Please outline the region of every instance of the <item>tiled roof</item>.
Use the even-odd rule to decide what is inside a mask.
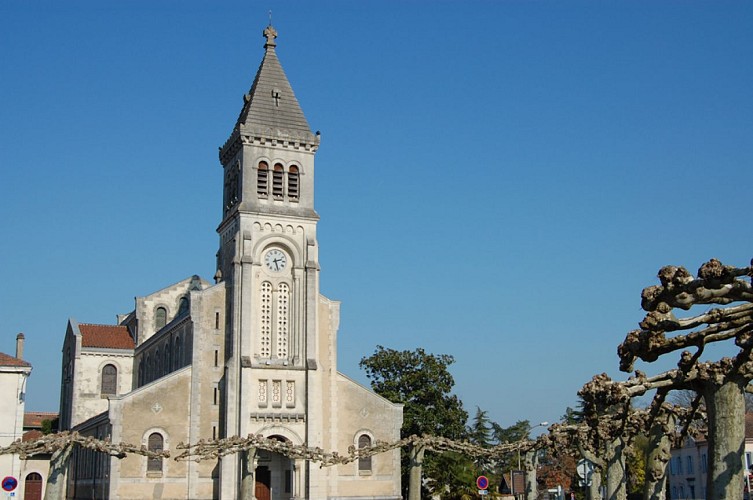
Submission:
[[[112,325],[80,324],[79,329],[82,335],[82,347],[106,348],[119,349],[134,349],[135,347],[133,339],[130,335],[126,326]]]
[[[4,353],[0,353],[0,366],[6,366],[27,367],[31,367],[30,363],[21,359],[8,355]]]
[[[270,25],[265,31],[268,40],[265,46],[266,51],[251,88],[246,98],[246,103],[237,122],[253,129],[268,129],[284,131],[296,136],[300,135],[304,137],[312,136],[310,127],[301,109],[288,80],[275,52],[275,40],[277,33]]]
[[[748,438],[753,438],[753,413],[747,412],[745,415],[745,437]]]
[[[58,417],[58,412],[25,412],[23,426],[26,428],[32,427],[33,428],[40,428],[43,420],[53,420]]]
[[[37,430],[29,430],[31,431],[24,432],[22,436],[22,440],[23,442],[32,441],[36,440],[40,438],[44,435],[41,431]]]

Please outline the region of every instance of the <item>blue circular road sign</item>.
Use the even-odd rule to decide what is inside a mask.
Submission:
[[[11,476],[6,476],[2,481],[2,488],[4,491],[11,492],[15,490],[18,484],[18,483],[17,479]]]

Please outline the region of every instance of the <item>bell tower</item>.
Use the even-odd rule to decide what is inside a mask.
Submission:
[[[276,54],[277,31],[270,25],[264,31],[265,53],[250,89],[243,97],[243,107],[229,138],[220,149],[219,157],[223,170],[223,198],[216,280],[224,283],[226,291],[225,372],[224,378],[221,433],[224,437],[261,432],[269,421],[288,423],[279,433],[283,438],[311,443],[312,424],[309,403],[321,390],[318,331],[319,271],[316,232],[318,216],[314,209],[314,157],[320,142],[319,134],[313,134],[295,96]],[[227,457],[222,461],[221,498],[239,498],[240,486],[252,469],[237,457]]]

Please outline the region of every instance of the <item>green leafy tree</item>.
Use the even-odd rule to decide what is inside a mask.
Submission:
[[[413,435],[433,435],[457,440],[468,439],[465,424],[468,420],[468,414],[463,408],[462,401],[451,393],[455,381],[449,371],[449,366],[455,361],[452,356],[444,354],[437,355],[428,353],[421,349],[399,351],[378,345],[373,355],[361,359],[359,366],[364,369],[374,391],[392,402],[403,404],[403,424],[400,436],[404,438]],[[442,472],[438,457],[432,454],[425,456],[423,471],[429,479],[438,477]],[[404,451],[402,463],[403,491],[407,490],[410,466],[407,454]],[[445,483],[448,488],[452,489],[454,485]]]

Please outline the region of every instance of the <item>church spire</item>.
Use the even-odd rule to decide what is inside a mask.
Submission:
[[[318,137],[313,134],[278,58],[275,50],[278,33],[271,24],[263,30],[265,53],[250,90],[244,97],[244,106],[241,112],[233,134],[248,135],[274,140],[292,141],[317,147],[319,141]]]

